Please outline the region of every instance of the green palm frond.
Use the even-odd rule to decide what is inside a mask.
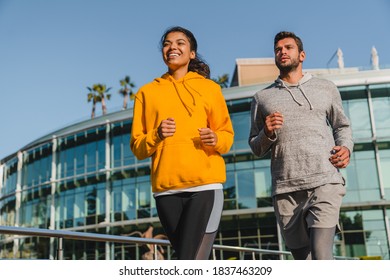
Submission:
[[[217,79],[213,79],[213,81],[214,81],[222,87],[220,88],[225,88],[229,87],[229,75],[227,74],[223,74],[222,76],[218,76],[218,78]]]

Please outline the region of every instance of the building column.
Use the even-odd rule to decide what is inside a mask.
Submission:
[[[383,213],[385,225],[385,228],[387,240],[387,252],[386,252],[389,256],[389,260],[390,258],[390,230],[389,217],[387,213],[386,207],[383,207]]]
[[[1,194],[4,183],[4,174],[5,164],[0,164],[0,194]],[[0,225],[3,225],[2,216],[0,213]]]
[[[105,218],[105,222],[109,224],[111,221],[111,185],[110,181],[111,173],[111,146],[110,135],[111,125],[109,121],[107,119],[106,123],[106,127],[105,148],[105,171],[106,189],[105,187],[106,195],[106,201]],[[106,242],[105,247],[105,259],[110,261],[111,257],[111,246],[110,242]],[[110,226],[106,226],[106,233],[109,234],[110,232]]]
[[[51,176],[50,180],[51,184],[51,195],[50,216],[50,222],[49,229],[54,230],[56,229],[55,226],[56,210],[55,197],[57,182],[57,147],[58,143],[57,138],[54,134],[53,136],[52,143],[52,155],[51,172]],[[55,247],[56,249],[55,238],[51,237],[53,238],[50,238],[50,253],[49,258],[51,259],[55,259],[56,254]]]
[[[19,216],[21,204],[21,200],[22,182],[23,159],[23,152],[19,151],[17,155],[18,160],[17,165],[17,178],[15,194],[15,227],[19,227],[20,220]],[[17,254],[19,250],[20,239],[15,237],[14,241],[13,250],[13,255],[16,259],[17,258]]]

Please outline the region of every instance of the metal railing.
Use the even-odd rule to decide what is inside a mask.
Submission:
[[[126,236],[92,233],[68,231],[66,230],[55,230],[35,228],[29,228],[6,226],[0,226],[0,234],[17,235],[30,237],[33,236],[58,238],[57,254],[57,260],[63,260],[63,239],[83,240],[87,241],[108,242],[130,244],[154,245],[154,259],[158,259],[158,253],[157,246],[161,245],[170,246],[170,242],[167,240],[148,238],[143,238]],[[216,251],[227,251],[243,253],[248,253],[252,255],[252,259],[255,260],[257,255],[269,254],[278,255],[280,259],[284,259],[285,256],[289,256],[292,254],[288,251],[283,251],[262,249],[230,246],[214,244],[212,252],[213,259],[216,260]]]

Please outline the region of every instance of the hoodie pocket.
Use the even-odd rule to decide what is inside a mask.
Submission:
[[[156,152],[153,162],[153,171],[156,175],[156,179],[165,185],[174,186],[186,182],[199,182],[211,173],[211,166],[209,158],[203,149],[196,147],[193,142],[187,141],[188,142],[174,143],[165,145]]]
[[[277,181],[282,181],[304,177],[309,177],[317,174],[333,172],[334,168],[329,162],[330,152],[332,145],[329,145],[324,139],[320,139],[313,137],[302,136],[301,139],[287,142],[283,146],[279,145],[275,147],[274,158],[272,168],[274,176]]]

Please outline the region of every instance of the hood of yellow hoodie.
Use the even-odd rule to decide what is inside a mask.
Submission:
[[[155,79],[154,82],[163,85],[172,85],[180,100],[183,106],[191,117],[194,110],[195,105],[196,107],[196,95],[201,96],[203,95],[195,88],[194,83],[205,79],[204,77],[195,72],[190,71],[182,78],[178,80],[174,79],[169,73],[165,73],[164,75],[160,77]]]

